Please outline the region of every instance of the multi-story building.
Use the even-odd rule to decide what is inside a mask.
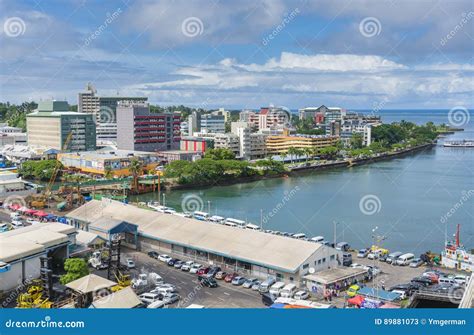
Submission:
[[[28,144],[34,146],[43,146],[54,149],[62,150],[69,136],[71,133],[71,137],[67,146],[66,151],[84,151],[96,149],[96,128],[92,114],[88,114],[69,111],[69,104],[65,101],[51,101],[46,101],[40,102],[36,111],[27,115],[27,128]]]
[[[138,102],[120,101],[117,106],[117,149],[154,152],[155,151],[174,150],[178,148],[180,139],[180,114],[176,113],[151,113],[149,107],[148,103]]]
[[[6,123],[1,123],[0,126],[0,147],[7,145],[23,144],[23,145],[27,144],[27,133],[23,132],[22,128],[8,126]]]
[[[194,133],[202,131],[201,130],[201,115],[199,112],[195,111],[193,111],[188,117],[188,123],[187,121],[188,127],[188,132],[187,132],[189,136],[194,136]]]
[[[291,117],[288,111],[282,108],[274,107],[262,107],[258,113],[254,111],[249,110],[245,110],[240,113],[239,117],[240,121],[249,123],[250,127],[255,128],[259,130],[274,129],[281,129],[287,127],[289,123]]]
[[[231,132],[239,137],[239,153],[237,156],[247,159],[253,159],[265,157],[266,153],[266,148],[265,141],[266,135],[261,133],[253,133],[248,122],[238,121],[240,122],[231,122]]]
[[[147,102],[148,98],[146,97],[106,96],[97,96],[97,91],[91,83],[88,83],[84,92],[80,92],[78,96],[78,112],[85,113],[91,113],[95,115],[95,120],[97,125],[96,129],[97,139],[97,143],[101,145],[107,145],[116,143],[117,139],[117,116],[116,112],[117,106],[120,101],[125,101],[141,103]]]
[[[202,132],[213,133],[225,133],[225,117],[221,115],[204,114],[206,115],[201,115],[200,131]]]
[[[181,137],[180,146],[180,150],[183,151],[204,152],[208,149],[213,148],[214,143],[213,139],[200,137],[192,137],[189,136],[185,137]]]
[[[302,120],[307,119],[314,120],[317,113],[320,112],[320,108],[322,107],[308,107],[300,109],[299,110],[299,119]]]
[[[266,149],[268,154],[286,154],[291,147],[300,149],[311,148],[322,148],[335,145],[338,141],[339,137],[335,136],[317,135],[287,135],[280,136],[268,136],[266,140]]]
[[[340,137],[342,141],[345,146],[349,146],[353,134],[361,134],[363,137],[363,146],[367,146],[371,144],[371,133],[372,125],[368,123],[356,119],[354,120],[344,120],[340,125]]]
[[[189,126],[188,122],[184,121],[180,123],[180,130],[181,136],[187,136],[189,135],[188,130],[189,132]]]
[[[230,121],[230,117],[231,113],[223,108],[219,108],[218,110],[214,111],[211,112],[211,115],[218,116],[222,116],[224,117],[224,121],[226,122]]]
[[[214,148],[218,148],[227,149],[231,151],[238,157],[240,156],[240,143],[239,136],[235,134],[231,133],[215,133],[213,139],[214,137]]]

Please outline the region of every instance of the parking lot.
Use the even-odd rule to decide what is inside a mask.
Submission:
[[[137,277],[141,273],[147,273],[154,272],[158,274],[163,278],[165,282],[175,285],[181,298],[180,302],[169,306],[183,308],[193,304],[203,305],[207,308],[261,308],[265,307],[261,301],[261,297],[259,293],[250,289],[235,286],[222,280],[218,280],[219,287],[215,288],[202,287],[198,282],[197,275],[174,268],[158,260],[150,258],[147,254],[127,249],[123,249],[122,254],[122,259],[132,258],[136,265],[135,269],[130,270],[131,278]]]

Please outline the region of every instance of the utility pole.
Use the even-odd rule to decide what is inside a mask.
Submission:
[[[334,249],[336,247],[337,233],[337,226],[339,223],[335,221],[333,221],[334,229],[334,241],[333,239],[334,247],[333,245]]]
[[[164,192],[163,197],[163,206],[166,206],[166,195]]]
[[[210,208],[211,204],[211,201],[210,200],[206,201],[208,202],[208,210],[209,216],[211,213],[211,206]]]
[[[263,230],[263,209],[260,209],[260,229]]]
[[[376,280],[376,273],[375,275],[376,269],[376,263],[380,255],[377,251],[380,249],[380,242],[381,242],[386,239],[386,237],[381,235],[377,235],[376,232],[378,230],[378,226],[376,226],[372,231],[373,235],[375,250],[373,250],[374,254],[373,265],[373,269],[372,273],[373,279],[374,288],[372,289],[376,290],[376,293],[378,299],[379,289],[379,284]]]

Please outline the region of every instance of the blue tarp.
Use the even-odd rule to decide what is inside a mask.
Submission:
[[[283,309],[285,306],[285,304],[279,303],[275,303],[270,306],[268,307],[270,308],[279,309]]]
[[[400,294],[398,293],[391,292],[380,289],[378,289],[367,287],[362,287],[357,293],[364,296],[382,300],[387,301],[394,301],[400,298]]]
[[[57,223],[58,222],[62,223],[67,224],[67,219],[64,217],[58,217],[57,219]]]
[[[45,218],[49,220],[57,219],[56,218],[56,216],[52,214],[48,214]]]

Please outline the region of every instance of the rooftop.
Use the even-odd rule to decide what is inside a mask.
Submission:
[[[341,267],[339,268],[334,268],[320,271],[314,274],[309,274],[304,277],[305,279],[323,284],[329,284],[357,276],[367,272],[365,269],[345,267]]]
[[[75,291],[83,294],[100,291],[100,290],[111,287],[116,285],[116,283],[107,279],[94,274],[90,274],[80,278],[65,285],[67,287]]]
[[[138,235],[178,245],[190,247],[203,251],[210,252],[278,270],[294,272],[312,255],[320,248],[325,247],[320,244],[265,233],[246,229],[241,229],[173,215],[160,213],[124,204],[120,202],[109,200],[98,201],[92,200],[67,215],[67,216],[81,221],[92,222],[99,220],[104,217],[128,222],[138,225]]]
[[[91,308],[133,308],[138,306],[142,303],[131,287],[126,287],[122,289],[109,295],[96,300],[92,303]]]
[[[151,152],[133,151],[129,150],[107,149],[103,149],[105,150],[87,151],[76,152],[64,153],[59,154],[64,157],[65,156],[69,156],[69,157],[73,156],[82,158],[93,159],[119,159],[131,157],[136,156],[157,156],[157,153]]]

